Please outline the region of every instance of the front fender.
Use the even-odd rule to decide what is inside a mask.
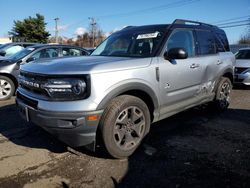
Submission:
[[[122,94],[123,93],[128,92],[134,90],[138,90],[142,91],[146,93],[150,96],[152,100],[154,105],[154,109],[158,109],[159,105],[158,97],[157,97],[156,93],[151,87],[144,83],[138,82],[132,82],[128,83],[120,84],[122,83],[117,84],[115,87],[114,86],[102,100],[99,104],[97,108],[97,110],[99,110],[103,109],[109,104],[110,100]]]

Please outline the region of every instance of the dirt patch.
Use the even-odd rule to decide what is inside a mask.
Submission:
[[[143,142],[134,155],[125,160],[110,159],[100,153],[94,154],[82,149],[76,152],[69,151],[66,146],[44,131],[36,127],[27,127],[26,123],[20,119],[13,103],[13,99],[6,103],[0,103],[0,118],[4,124],[1,123],[0,130],[0,187],[97,187],[166,187],[175,188],[188,187],[192,188],[201,187],[224,187],[229,188],[250,187],[250,100],[250,90],[244,89],[245,90],[238,89],[233,91],[233,100],[229,109],[225,112],[221,113],[217,113],[206,107],[201,107],[192,109],[152,125],[150,133]]]

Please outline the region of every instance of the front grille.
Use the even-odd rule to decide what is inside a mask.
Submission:
[[[47,78],[44,76],[29,73],[21,72],[20,74],[19,81],[20,87],[33,93],[41,95],[48,97],[48,94],[45,89],[43,89],[40,87],[35,87],[32,85],[31,84],[31,83],[35,84],[34,83],[41,85],[42,85],[47,82]],[[23,80],[27,83],[25,83],[20,80]],[[28,83],[30,84],[27,84]]]
[[[67,96],[64,98],[57,98],[50,95],[48,89],[45,88],[45,85],[54,79],[62,80],[65,79],[70,79],[74,80],[75,79],[84,80],[86,84],[86,92],[82,95],[80,99],[85,99],[90,96],[91,86],[90,75],[86,74],[80,75],[47,75],[34,73],[26,72],[21,70],[19,78],[19,87],[31,93],[35,94],[36,98],[38,98],[42,100],[49,100],[47,101],[54,100],[59,100],[57,101],[64,100],[74,100],[72,99],[73,98]],[[73,99],[77,101],[79,99]]]
[[[31,99],[23,95],[19,92],[17,91],[16,95],[17,99],[21,100],[23,103],[35,109],[37,109],[38,103],[38,101]]]
[[[236,74],[240,74],[250,68],[240,67],[235,67],[235,72]]]

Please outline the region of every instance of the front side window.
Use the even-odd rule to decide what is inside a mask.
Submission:
[[[197,36],[197,40],[199,48],[199,53],[198,51],[199,55],[204,55],[215,54],[216,52],[214,37],[212,33],[208,31],[196,31]]]
[[[236,59],[250,59],[250,50],[240,50],[236,55]]]
[[[191,30],[187,30],[175,29],[171,34],[167,42],[167,50],[169,50],[173,48],[181,48],[185,49],[188,54],[188,57],[191,57],[195,55],[195,49],[194,45],[193,32]]]
[[[97,48],[91,55],[92,56],[110,56],[131,57],[149,57],[153,56],[153,55],[156,50],[158,45],[162,39],[163,37],[163,32],[156,30],[155,31],[151,29],[151,30],[140,32],[123,32],[115,34],[113,34],[107,39],[99,46]]]
[[[46,48],[48,49],[44,49],[40,50],[33,55],[31,56],[35,59],[49,58],[53,58],[58,57],[59,52],[57,51],[60,51],[56,48]]]

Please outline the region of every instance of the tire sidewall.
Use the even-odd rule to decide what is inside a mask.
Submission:
[[[145,136],[149,131],[150,125],[150,114],[147,105],[140,99],[136,97],[130,96],[121,96],[114,99],[106,110],[106,114],[104,118],[106,118],[101,121],[102,131],[102,135],[105,147],[110,155],[116,158],[122,158],[130,156],[138,147]],[[143,112],[145,119],[145,127],[142,140],[133,148],[129,150],[125,151],[120,149],[116,144],[114,140],[114,132],[113,132],[116,120],[120,113],[129,106],[134,106],[138,108]]]
[[[227,109],[230,103],[230,101],[228,102],[226,106],[221,106],[220,91],[221,93],[222,86],[224,83],[228,83],[230,85],[230,89],[232,92],[232,83],[230,79],[226,77],[222,77],[219,82],[216,93],[215,102],[217,108],[221,111],[223,111]]]
[[[15,86],[12,80],[9,78],[5,76],[1,76],[0,74],[0,79],[6,80],[11,86],[11,90],[10,94],[3,98],[0,98],[0,101],[6,100],[13,96],[15,91]]]

